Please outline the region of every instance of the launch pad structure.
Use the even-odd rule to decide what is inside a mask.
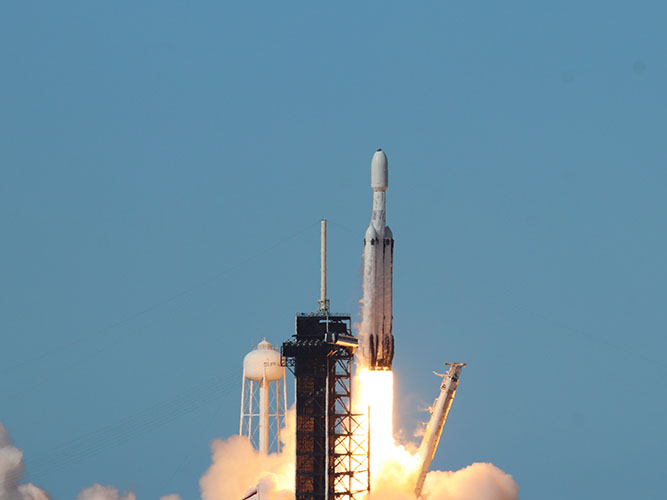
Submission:
[[[293,340],[286,341],[282,347],[282,354],[296,377],[296,471],[295,494],[296,500],[353,499],[369,490],[370,476],[368,442],[363,425],[366,415],[353,413],[351,407],[351,363],[358,342],[350,333],[350,316],[313,313],[298,315],[296,319],[296,333]]]
[[[364,321],[364,333],[359,340],[352,334],[350,315],[330,313],[326,279],[326,220],[321,221],[321,287],[318,312],[297,314],[295,335],[281,345],[281,364],[290,368],[295,377],[296,428],[295,500],[359,500],[371,491],[370,445],[371,439],[370,406],[366,414],[353,413],[351,376],[352,362],[357,351],[365,365],[375,371],[391,371],[394,352],[393,325],[393,235],[386,223],[386,192],[388,185],[388,162],[384,152],[377,149],[371,162],[371,186],[374,192],[371,221],[364,239]],[[415,481],[414,495],[421,498],[425,480],[440,440],[456,391],[464,363],[447,363],[450,368],[447,374],[441,374],[440,393],[430,410],[432,414],[417,455],[420,461],[419,474]]]
[[[351,374],[352,362],[358,343],[351,330],[351,316],[344,314],[333,314],[329,312],[329,303],[326,297],[326,221],[322,220],[322,281],[319,311],[312,313],[298,314],[296,318],[296,331],[291,339],[283,343],[281,351],[285,363],[293,372],[296,382],[296,461],[295,500],[330,500],[337,499],[354,500],[370,490],[370,457],[367,421],[367,415],[353,413],[351,406]]]

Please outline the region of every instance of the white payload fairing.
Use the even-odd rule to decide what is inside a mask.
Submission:
[[[364,275],[362,333],[360,337],[362,354],[367,365],[372,369],[391,370],[394,351],[394,342],[392,330],[392,306],[393,256],[394,240],[391,230],[386,224],[386,192],[388,185],[388,161],[384,152],[379,148],[373,156],[371,164],[371,186],[373,190],[372,218],[364,239]]]

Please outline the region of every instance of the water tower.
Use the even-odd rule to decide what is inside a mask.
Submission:
[[[265,454],[281,451],[280,431],[284,423],[286,408],[285,368],[281,364],[281,354],[264,338],[254,349],[245,356],[243,363],[243,377],[241,401],[240,428],[240,434],[248,437],[255,448]]]

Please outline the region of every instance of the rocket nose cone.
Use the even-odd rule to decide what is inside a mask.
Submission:
[[[384,152],[380,149],[378,149],[373,156],[371,164],[371,185],[373,189],[385,190],[388,185],[388,161]]]

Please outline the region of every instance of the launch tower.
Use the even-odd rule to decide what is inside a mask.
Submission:
[[[318,312],[298,314],[296,318],[296,331],[292,338],[282,344],[282,354],[296,378],[296,465],[295,500],[325,500],[341,499],[352,500],[369,491],[370,478],[369,455],[366,436],[361,435],[366,415],[353,414],[351,410],[351,363],[358,344],[351,331],[351,316],[344,314],[334,314],[329,312],[329,303],[326,297],[326,221],[322,220],[322,283]]]

